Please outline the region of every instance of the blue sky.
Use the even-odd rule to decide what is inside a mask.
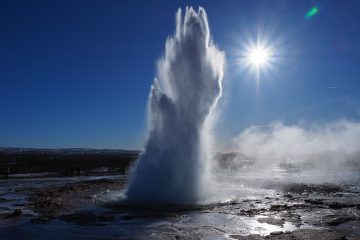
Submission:
[[[200,4],[207,11],[213,38],[218,47],[226,52],[227,66],[224,81],[224,94],[220,106],[220,113],[216,129],[217,137],[226,141],[239,134],[241,130],[253,124],[268,124],[274,121],[282,121],[289,124],[301,122],[325,122],[347,119],[357,121],[360,117],[360,67],[360,1],[229,1],[88,1],[1,1],[0,6],[0,110],[0,146],[41,147],[141,148],[146,134],[146,103],[151,84],[156,72],[155,63],[162,55],[166,38],[174,32],[176,8],[191,5],[197,8]],[[257,38],[273,46],[278,55],[278,61],[268,72],[262,71],[260,75],[259,92],[257,95],[255,76],[237,62],[245,43],[256,41]],[[304,15],[312,6],[317,6],[320,12],[311,19],[305,19]]]

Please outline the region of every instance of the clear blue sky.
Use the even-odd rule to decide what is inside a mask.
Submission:
[[[0,146],[31,147],[85,147],[108,148],[141,148],[146,130],[146,104],[150,86],[156,71],[155,66],[156,60],[162,55],[166,37],[174,32],[174,19],[177,8],[192,5],[197,8],[200,4],[207,11],[214,41],[227,54],[227,67],[224,82],[224,97],[221,103],[221,113],[217,126],[217,134],[220,139],[230,139],[240,133],[242,129],[252,124],[265,124],[279,120],[289,123],[306,122],[325,122],[345,118],[357,121],[360,117],[360,1],[273,1],[269,0],[257,1],[166,1],[66,1],[0,1]],[[261,72],[259,94],[256,94],[256,85],[252,75],[235,62],[246,40],[255,40],[258,34],[275,46],[281,57],[270,73]],[[317,6],[320,12],[311,19],[305,19],[304,15],[312,6]]]

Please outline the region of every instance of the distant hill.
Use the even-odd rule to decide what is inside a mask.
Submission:
[[[24,153],[29,152],[27,153],[33,152],[33,153],[37,152],[38,153],[69,154],[83,154],[90,153],[94,154],[99,153],[99,154],[103,153],[112,154],[139,154],[142,152],[139,150],[135,150],[113,149],[104,149],[82,148],[55,148],[51,149],[43,148],[28,148],[8,147],[0,147],[0,153]]]
[[[0,150],[0,176],[7,177],[19,174],[50,173],[56,174],[60,176],[83,175],[87,175],[96,173],[117,174],[124,174],[127,169],[139,156],[142,151],[136,150],[110,149],[67,148],[55,149],[18,148],[6,147],[2,147]]]

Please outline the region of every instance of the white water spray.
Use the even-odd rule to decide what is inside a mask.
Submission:
[[[218,50],[212,41],[205,10],[201,6],[197,13],[191,7],[186,9],[184,20],[180,8],[176,16],[176,33],[167,39],[165,47],[165,53],[158,63],[158,72],[151,89],[149,100],[150,122],[149,135],[144,152],[138,160],[130,179],[126,194],[126,200],[130,202],[157,204],[161,203],[170,204],[188,204],[197,203],[205,200],[209,192],[209,171],[210,129],[213,116],[213,109],[221,95],[221,85],[225,60],[224,53]]]

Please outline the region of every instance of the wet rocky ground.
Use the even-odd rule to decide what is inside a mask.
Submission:
[[[262,216],[257,218],[258,222],[282,227],[288,222],[292,223],[298,229],[294,231],[274,231],[266,236],[261,236],[254,234],[246,236],[238,235],[230,235],[231,238],[240,239],[350,239],[360,239],[360,201],[359,188],[352,186],[342,186],[331,184],[291,184],[282,185],[280,192],[273,196],[250,201],[245,200],[246,204],[242,205],[241,208],[234,207],[239,210],[238,214],[248,216]]]
[[[359,184],[301,183],[292,182],[282,183],[275,181],[268,181],[255,189],[247,188],[247,195],[222,203],[188,208],[165,209],[161,208],[152,209],[120,207],[115,210],[96,206],[95,201],[97,197],[123,189],[126,183],[126,177],[98,177],[96,178],[73,178],[69,180],[60,179],[14,180],[0,183],[0,239],[62,239],[327,239],[345,239],[349,240],[360,239],[360,189]]]

